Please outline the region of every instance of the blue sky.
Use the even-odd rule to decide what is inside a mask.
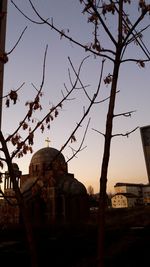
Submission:
[[[38,88],[40,85],[42,77],[42,67],[45,48],[48,43],[44,90],[44,94],[42,99],[43,111],[39,114],[35,115],[38,120],[44,114],[49,107],[49,104],[56,104],[61,100],[62,96],[61,90],[65,91],[64,82],[68,89],[71,88],[68,73],[69,64],[68,55],[77,69],[82,59],[89,54],[64,38],[60,39],[60,36],[47,25],[37,25],[30,22],[22,16],[9,0],[8,1],[8,8],[6,40],[6,52],[10,51],[16,42],[24,28],[28,26],[26,31],[18,46],[9,57],[9,62],[5,65],[4,74],[4,94],[6,94],[12,89],[16,89],[24,82],[26,82],[19,95],[19,100],[17,106],[13,105],[8,109],[4,106],[3,112],[2,129],[6,136],[11,133],[22,119],[26,112],[25,102],[32,100],[35,94],[35,90],[31,84],[32,83]],[[136,110],[131,118],[116,118],[114,122],[114,128],[113,133],[125,133],[133,129],[138,126],[141,127],[150,124],[150,104],[149,106],[150,92],[149,86],[150,82],[149,67],[148,63],[144,69],[139,68],[136,63],[126,63],[121,66],[118,87],[119,92],[117,98],[115,112],[118,113]],[[99,189],[99,181],[104,141],[103,136],[92,130],[93,128],[104,133],[105,127],[105,121],[107,112],[108,102],[93,106],[90,116],[91,121],[84,145],[88,147],[77,155],[68,165],[69,172],[74,173],[76,178],[85,184],[86,187],[92,185],[97,193]],[[139,129],[128,138],[124,137],[116,137],[112,140],[111,153],[108,175],[108,191],[113,191],[113,187],[116,182],[130,182],[147,183],[148,181],[141,139]],[[87,17],[82,14],[83,7],[78,1],[70,0],[61,1],[55,0],[45,0],[44,2],[39,0],[34,0],[33,2],[40,13],[45,18],[52,18],[55,26],[66,31],[69,29],[69,35],[86,45],[92,42],[92,27],[87,21]],[[42,135],[39,130],[36,135],[33,148],[34,152],[45,145],[45,140],[48,136],[51,141],[51,146],[60,149],[73,130],[83,113],[83,106],[87,107],[89,103],[82,90],[76,90],[73,95],[74,100],[64,102],[63,108],[58,117],[51,125],[50,131],[46,131]],[[101,65],[101,59],[95,59],[92,55],[85,61],[81,73],[81,77],[83,84],[90,85],[87,89],[90,96],[92,96],[97,87]],[[32,18],[39,20],[32,11],[28,1],[18,0],[13,0],[23,12]],[[17,161],[23,173],[27,173],[30,160],[33,155],[29,155]],[[79,147],[88,119],[88,117],[76,135],[77,142],[72,145],[75,148]],[[143,55],[139,47],[135,46],[129,49],[128,56],[142,57]],[[106,86],[102,83],[99,99],[109,96],[110,88]],[[103,47],[106,45],[111,47],[107,37],[104,33],[100,33],[100,41]],[[104,70],[104,76],[111,72],[111,65],[106,59]],[[108,22],[112,32],[115,36],[115,16],[112,22],[110,19]],[[72,155],[69,146],[63,153],[66,159]],[[144,41],[147,46],[149,46],[149,29],[147,29]],[[128,7],[134,21],[135,12],[129,5]],[[145,23],[149,23],[149,17],[147,17]],[[75,77],[72,72],[72,79]]]

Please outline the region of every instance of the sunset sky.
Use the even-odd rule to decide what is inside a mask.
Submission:
[[[24,28],[28,26],[21,40],[14,51],[9,56],[9,60],[4,69],[4,96],[11,90],[16,90],[24,81],[25,83],[19,94],[19,100],[17,105],[11,104],[11,108],[6,108],[4,103],[2,122],[2,129],[6,137],[13,131],[14,131],[26,113],[27,109],[25,103],[32,100],[36,93],[36,89],[32,86],[32,82],[37,89],[40,86],[42,77],[43,59],[46,46],[48,43],[45,78],[42,101],[43,112],[34,115],[37,120],[49,110],[50,105],[56,105],[62,98],[62,92],[66,94],[64,83],[68,89],[72,89],[68,73],[68,68],[70,69],[72,82],[75,78],[67,57],[70,57],[76,71],[84,57],[91,55],[85,61],[82,68],[80,77],[84,85],[88,85],[86,89],[91,99],[97,88],[102,62],[102,58],[96,58],[88,52],[69,41],[64,38],[60,38],[60,35],[45,24],[35,24],[26,19],[14,6],[10,0],[8,0],[7,30],[6,33],[6,52],[9,52],[15,44]],[[142,127],[150,124],[150,78],[149,63],[145,68],[141,68],[135,63],[125,63],[121,66],[118,87],[119,92],[117,95],[115,113],[119,113],[135,111],[131,117],[117,117],[114,121],[114,125],[113,134],[121,133],[124,134],[138,126]],[[68,165],[69,172],[73,173],[78,180],[84,183],[86,187],[92,185],[95,193],[99,191],[99,181],[103,151],[104,139],[97,131],[105,133],[105,124],[108,105],[108,100],[102,103],[94,105],[89,115],[83,123],[76,135],[77,142],[70,144],[63,152],[66,159],[73,155],[69,146],[77,149],[82,140],[89,117],[92,117],[83,147],[87,147],[79,153]],[[107,192],[113,192],[113,187],[117,182],[148,183],[148,179],[139,128],[127,138],[121,136],[113,138],[112,142],[108,176],[108,183]],[[53,17],[53,24],[58,28],[65,31],[70,37],[85,45],[90,44],[93,40],[93,29],[91,24],[87,22],[87,16],[82,13],[83,7],[79,1],[71,0],[46,0],[42,1],[38,0],[34,0],[33,2],[38,11],[43,17],[51,22]],[[72,132],[83,115],[83,110],[89,106],[89,101],[82,90],[78,89],[71,95],[70,99],[64,103],[59,115],[51,124],[50,131],[46,130],[42,135],[40,130],[36,133],[33,148],[34,152],[45,146],[45,140],[48,136],[51,141],[50,146],[54,147],[59,150]],[[34,20],[40,21],[33,11],[28,1],[20,0],[14,0],[17,6],[28,16]],[[136,45],[130,45],[129,49],[125,57],[145,58],[140,48]],[[22,159],[16,160],[23,173],[27,173],[29,164],[32,154],[29,154]],[[99,96],[97,100],[101,100],[109,96],[110,88],[102,82]],[[113,48],[105,33],[100,33],[99,37],[102,47]],[[104,66],[104,77],[112,72],[112,65],[107,59]],[[111,31],[115,36],[116,30],[115,15],[112,20],[108,20]],[[143,40],[146,46],[150,48],[149,38],[150,34],[150,29],[148,28],[145,33],[145,37]],[[133,23],[137,14],[132,6],[127,5]],[[145,25],[150,23],[150,17],[146,16],[145,24],[139,26],[139,30]],[[134,4],[139,1],[133,1]]]

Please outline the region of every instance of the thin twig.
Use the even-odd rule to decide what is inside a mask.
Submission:
[[[19,7],[15,4],[13,0],[11,0],[11,2],[20,13],[27,19],[31,22],[37,24],[42,24],[46,23],[42,21],[42,22],[35,21],[30,18],[23,12],[21,11],[23,10],[19,9]],[[46,22],[48,20],[47,18]]]
[[[7,55],[11,54],[17,46],[19,43],[23,35],[27,28],[27,25],[24,30],[22,32],[18,40],[12,49],[8,52],[7,51]]]
[[[105,137],[105,134],[93,128],[91,129],[102,135]]]
[[[51,24],[48,20],[50,19],[44,19],[39,13],[36,9],[31,0],[29,0],[29,2],[36,15],[40,18],[41,22],[38,22],[33,20],[23,13],[14,2],[13,0],[10,1],[13,3],[13,4],[22,15],[27,19],[32,22],[36,24],[46,24],[52,29],[56,31],[62,38],[62,36],[69,40],[70,42],[74,43],[82,48],[86,51],[88,51],[95,55],[96,56],[100,56],[108,59],[114,62],[114,59],[107,55],[100,53],[103,52],[107,52],[107,49],[102,50],[101,52],[96,52],[98,51],[93,50],[89,47],[86,46],[75,40],[71,37],[69,36],[63,31],[54,26],[53,22],[53,18]],[[108,52],[113,54],[114,56],[114,52],[108,49]]]
[[[132,130],[124,134],[119,133],[121,134],[116,134],[112,135],[112,137],[121,136],[125,137],[123,136],[129,137],[130,134],[134,132],[138,129],[140,128],[138,127],[137,127]]]
[[[42,81],[40,87],[40,88],[35,98],[35,101],[36,99],[40,94],[43,88],[45,76],[45,69],[46,59],[48,46],[47,45],[45,51],[44,55],[43,68]],[[10,140],[19,130],[22,126],[22,125],[26,120],[28,117],[28,115],[29,111],[28,111],[24,118],[25,119],[23,119],[21,124],[19,124],[18,128],[9,136],[8,137],[6,140],[6,142]],[[33,102],[34,104],[34,101]]]
[[[20,86],[15,90],[13,91],[17,92],[24,86],[25,82],[24,82],[20,85],[22,86]],[[10,93],[8,93],[8,94],[3,96],[2,98],[7,98],[8,97]],[[0,97],[0,99],[1,99],[1,98]]]
[[[90,122],[91,118],[89,118],[85,131],[81,142],[80,145],[77,150],[73,150],[75,151],[72,156],[73,157],[70,157],[67,161],[67,163],[75,157],[76,157],[77,154],[83,150],[83,148],[82,147],[86,136],[87,132]]]
[[[127,117],[131,117],[132,112],[133,113],[137,111],[135,110],[131,111],[122,113],[115,114],[114,117],[123,116]]]
[[[71,89],[65,97],[64,95],[64,98],[54,107],[50,110],[51,111],[47,113],[40,122],[39,121],[31,132],[30,130],[30,134],[34,134],[34,133],[42,124],[46,119],[49,116],[59,107],[63,105],[62,104],[68,97],[73,91],[76,87],[77,81],[78,83],[78,78],[76,78],[73,88],[71,88]],[[14,158],[20,150],[20,148],[17,148],[14,152],[13,150],[12,157],[10,158]],[[81,68],[85,59],[83,59],[79,67],[78,74],[79,76],[81,69]],[[22,145],[26,143],[26,142],[29,138],[30,135],[29,135],[22,141]],[[10,139],[10,137],[8,137],[7,140],[8,142]],[[24,122],[27,118],[27,115],[24,120]],[[19,131],[15,131],[16,134]],[[12,136],[11,134],[11,138],[14,134],[14,132]],[[20,127],[17,128],[20,129]],[[43,84],[42,82],[41,84]],[[44,75],[43,76],[44,78]]]

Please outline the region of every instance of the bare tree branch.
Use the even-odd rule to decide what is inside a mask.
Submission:
[[[106,24],[103,20],[101,16],[98,11],[97,7],[95,6],[93,1],[91,0],[87,0],[87,1],[91,6],[91,7],[99,19],[103,27],[110,39],[113,43],[116,47],[116,45],[117,43],[113,36],[106,25]]]
[[[39,91],[38,92],[33,102],[32,107],[29,107],[32,109],[34,105],[35,101],[40,94],[43,88],[45,76],[45,68],[46,58],[48,46],[46,46],[44,57],[43,68],[42,80]],[[22,126],[23,123],[25,122],[29,115],[30,109],[28,112],[22,121],[22,122],[18,127],[6,140],[6,142],[10,140],[19,130]]]
[[[102,135],[105,137],[105,134],[93,128],[91,129]]]
[[[87,93],[84,86],[81,81],[80,77],[78,77],[80,83],[82,88],[83,88],[85,94],[89,100],[90,102],[91,100],[91,99]],[[76,72],[74,67],[71,61],[70,57],[68,57],[70,64],[77,78],[78,74]],[[90,56],[86,57],[87,58]]]
[[[148,11],[148,9],[145,9],[144,12],[142,12],[141,16],[138,18],[134,25],[133,25],[129,19],[128,17],[128,24],[127,22],[124,18],[124,16],[127,16],[125,12],[123,11],[122,11],[123,13],[122,20],[125,24],[128,30],[128,32],[125,38],[124,39],[123,43],[122,43],[126,50],[127,45],[129,44],[131,39],[128,38],[132,35],[133,40],[136,40],[142,50],[148,58],[149,60],[150,56],[150,52],[149,51],[140,37],[140,35],[139,35],[143,30],[147,29],[148,26],[149,28],[149,25],[145,27],[142,31],[137,32],[136,29],[136,27],[144,17]],[[115,4],[115,9],[118,13],[119,15],[119,11],[116,5]],[[113,3],[115,2],[111,0],[111,3]],[[130,29],[129,25],[130,23],[131,27]],[[134,33],[135,31],[135,35]],[[123,52],[124,54],[124,51]]]
[[[134,132],[138,129],[140,128],[138,127],[137,127],[132,130],[124,134],[115,134],[111,136],[113,137],[120,136],[124,136],[129,137],[130,134]]]
[[[127,117],[131,117],[131,114],[137,111],[135,110],[127,112],[126,112],[113,115],[115,116],[113,117],[123,116]]]
[[[84,149],[86,148],[84,147],[85,148],[82,147],[86,136],[87,132],[90,122],[91,118],[89,118],[85,131],[81,142],[80,145],[77,150],[75,150],[72,148],[71,148],[73,152],[72,158],[71,156],[67,161],[68,162],[74,158],[75,156],[76,158],[76,155]]]
[[[85,119],[89,113],[94,103],[96,98],[97,98],[100,88],[101,84],[101,78],[103,73],[104,61],[102,61],[101,72],[99,80],[99,83],[96,91],[94,95],[93,94],[93,98],[90,103],[88,107],[85,111],[83,115],[79,121],[77,125],[72,132],[67,140],[56,155],[53,159],[52,161],[56,161],[55,160],[68,144],[72,139],[73,136],[74,138],[76,131],[77,133],[78,128],[81,127],[82,123]],[[78,75],[77,79],[79,77]]]
[[[138,63],[139,62],[149,62],[150,60],[150,59],[144,59],[140,60],[142,59],[129,58],[127,59],[125,59],[121,61],[121,63],[130,62],[134,62]]]
[[[23,13],[21,9],[19,9],[19,8],[15,3],[13,0],[11,0],[11,2],[20,13],[27,19],[31,22],[37,24],[42,24],[46,23],[42,21],[42,22],[35,21],[30,18],[26,15],[25,16],[24,11]],[[47,20],[46,19],[46,21],[47,21]]]
[[[76,87],[76,85],[78,81],[78,77],[77,77],[75,81],[74,85],[64,98],[54,107],[51,110],[50,108],[50,112],[47,113],[40,122],[37,123],[35,127],[31,130],[28,136],[21,142],[22,146],[25,144],[28,139],[29,139],[30,135],[33,135],[35,131],[39,128],[46,119],[49,116],[59,107],[61,107],[63,102],[67,99],[68,99],[68,97],[73,91]],[[19,151],[20,151],[20,147],[19,147],[12,153],[12,157],[10,158],[14,158]],[[83,59],[79,67],[78,74],[79,77],[79,74],[81,70],[81,68],[85,59]],[[10,139],[8,136],[7,141],[11,140]],[[19,131],[14,132],[16,133]],[[26,116],[25,119],[27,118]],[[20,130],[20,127],[19,128]]]
[[[54,26],[53,22],[53,18],[51,23],[47,20],[49,19],[44,19],[39,13],[36,9],[31,0],[29,0],[30,3],[32,8],[38,17],[40,18],[41,22],[42,23],[33,20],[31,19],[21,11],[18,7],[14,2],[15,1],[11,0],[12,3],[23,16],[30,21],[36,24],[46,24],[52,29],[56,31],[62,37],[60,38],[64,37],[70,41],[71,42],[77,45],[85,50],[90,52],[96,56],[100,56],[108,59],[114,62],[114,59],[106,54],[107,55],[103,54],[103,52],[105,53],[107,52],[112,54],[113,56],[114,54],[114,52],[112,50],[108,49],[101,49],[101,52],[97,52],[93,49],[84,44],[84,45],[79,42],[66,34],[64,30],[61,30]]]
[[[18,40],[12,49],[8,52],[7,51],[7,55],[8,55],[12,53],[19,43],[27,28],[27,25],[24,30],[22,32]]]
[[[24,86],[25,82],[24,82],[15,90],[13,91],[17,92]],[[7,98],[10,94],[9,92],[7,95],[3,95],[2,99],[3,98]]]

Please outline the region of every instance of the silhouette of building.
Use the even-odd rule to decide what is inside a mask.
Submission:
[[[87,191],[84,185],[75,178],[73,174],[68,172],[68,167],[63,154],[56,149],[48,146],[43,148],[39,150],[32,156],[29,167],[29,174],[22,175],[16,163],[14,166],[16,173],[17,181],[24,198],[28,206],[30,213],[30,217],[33,224],[45,224],[60,222],[77,222],[86,220],[88,216],[89,210],[89,201]],[[12,183],[10,182],[10,178],[8,172],[4,180],[4,193],[8,196],[8,200],[4,199],[2,200],[0,206],[0,212],[5,212],[6,220],[17,223],[20,219],[20,214],[17,204],[16,206],[10,205],[7,200],[13,201],[16,205],[15,192],[14,194]],[[11,218],[9,218],[11,214]]]

